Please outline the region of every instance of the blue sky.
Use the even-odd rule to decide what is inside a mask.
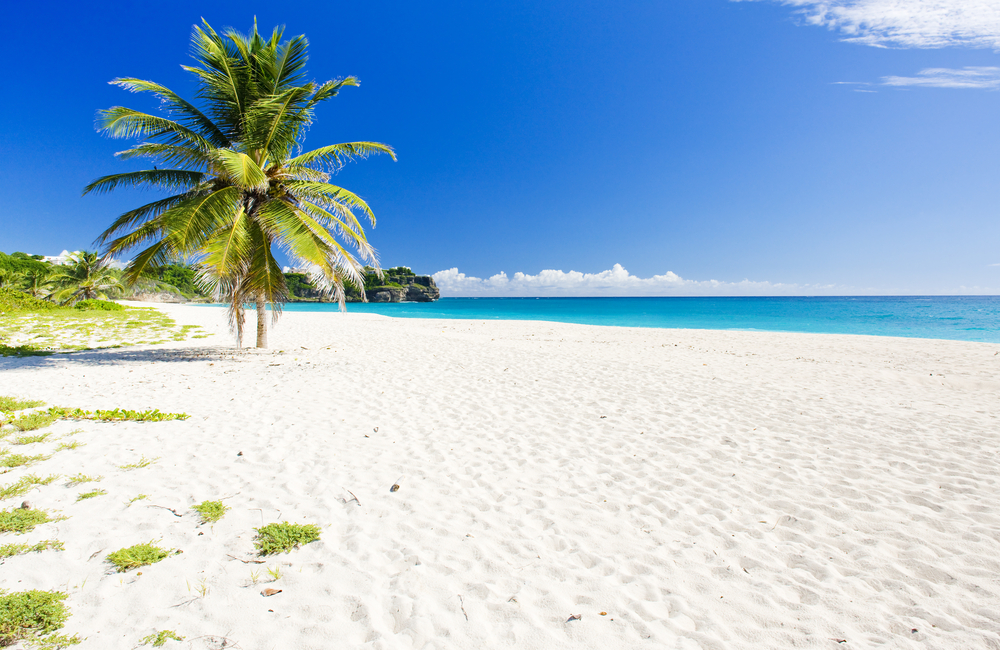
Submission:
[[[215,28],[286,25],[288,35],[305,33],[311,41],[310,75],[319,80],[354,74],[362,83],[322,107],[305,140],[309,147],[350,140],[378,140],[395,146],[399,161],[374,158],[346,167],[334,181],[366,197],[379,219],[369,236],[385,265],[405,264],[438,277],[446,295],[588,295],[1000,293],[1000,8],[991,0],[692,0],[603,2],[533,1],[490,3],[442,2],[268,3],[121,2],[115,10],[92,11],[80,3],[20,3],[7,9],[7,24],[23,26],[6,37],[17,61],[15,83],[6,85],[0,105],[0,179],[0,250],[50,254],[87,247],[117,214],[152,197],[135,193],[80,197],[81,187],[97,176],[131,168],[111,155],[127,145],[94,132],[95,111],[117,104],[153,110],[150,101],[107,84],[118,75],[152,79],[193,97],[193,85],[179,65],[187,63],[191,26],[204,16]]]

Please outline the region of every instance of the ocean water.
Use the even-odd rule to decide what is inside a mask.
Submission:
[[[604,298],[444,298],[432,303],[348,303],[347,312],[376,313],[399,318],[435,318],[485,320],[535,320],[597,325],[663,328],[751,330],[872,335],[974,341],[1000,343],[1000,296],[916,296],[884,297],[736,297],[718,298],[696,297]],[[337,311],[336,304],[288,303],[284,311]]]

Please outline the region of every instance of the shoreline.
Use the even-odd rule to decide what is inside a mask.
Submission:
[[[87,445],[0,478],[4,486],[25,474],[101,473],[108,495],[79,502],[64,478],[26,497],[69,518],[2,542],[59,538],[67,549],[6,559],[0,588],[67,589],[71,616],[63,632],[88,637],[79,648],[130,647],[155,629],[171,629],[186,637],[225,637],[246,647],[630,648],[646,644],[683,648],[837,647],[840,638],[854,647],[985,647],[1000,641],[999,532],[1000,344],[860,335],[639,328],[528,321],[416,319],[287,311],[270,332],[271,350],[234,350],[222,311],[182,305],[156,305],[180,324],[195,324],[216,336],[196,341],[0,361],[0,370],[19,394],[66,407],[146,409],[189,413],[190,420],[155,423],[56,423],[52,428]],[[260,565],[283,573],[274,584],[251,584],[253,528],[285,520],[320,525],[321,540]],[[134,573],[110,574],[101,559],[111,550],[152,539],[185,552]],[[216,525],[199,525],[190,505],[224,497],[232,510]],[[140,492],[181,515],[125,502]],[[114,468],[143,456],[160,460],[130,473]],[[23,453],[50,453],[41,443]],[[264,585],[283,592],[264,599]],[[206,595],[190,591],[204,580]]]

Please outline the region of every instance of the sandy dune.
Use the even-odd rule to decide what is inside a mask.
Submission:
[[[102,482],[69,488],[64,478],[27,496],[34,504],[70,516],[23,536],[3,535],[0,543],[59,538],[67,550],[11,558],[0,569],[0,588],[68,589],[72,616],[64,631],[88,637],[79,648],[131,648],[153,630],[172,629],[187,638],[164,648],[705,648],[1000,648],[1000,345],[850,336],[613,328],[533,322],[406,320],[356,314],[286,313],[271,334],[272,350],[234,353],[217,308],[164,306],[174,318],[218,333],[202,342],[0,361],[0,394],[21,394],[65,406],[148,408],[191,413],[189,421],[119,424],[58,422],[53,428],[88,444],[0,477],[4,485],[27,473],[104,474]],[[283,520],[321,525],[321,541],[253,565],[253,527]],[[113,550],[152,538],[185,552],[137,572],[114,574],[102,559]],[[199,525],[191,504],[223,497],[232,510],[215,526]],[[160,459],[150,467],[126,472],[114,466],[144,457]],[[278,566],[283,577],[272,583],[264,570],[255,586],[250,572]],[[77,503],[76,495],[94,485],[109,494]],[[55,442],[33,445],[32,453],[54,449]],[[151,499],[124,505],[140,492]],[[264,599],[264,586],[283,590]]]

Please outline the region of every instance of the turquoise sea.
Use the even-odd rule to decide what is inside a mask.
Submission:
[[[689,297],[609,298],[444,298],[432,303],[348,303],[347,312],[375,313],[401,318],[438,318],[484,320],[533,320],[613,326],[703,329],[752,330],[874,335],[989,342],[1000,343],[1000,296],[917,296],[883,297],[729,297],[723,298]],[[285,311],[337,311],[335,304],[292,303],[285,305]]]

